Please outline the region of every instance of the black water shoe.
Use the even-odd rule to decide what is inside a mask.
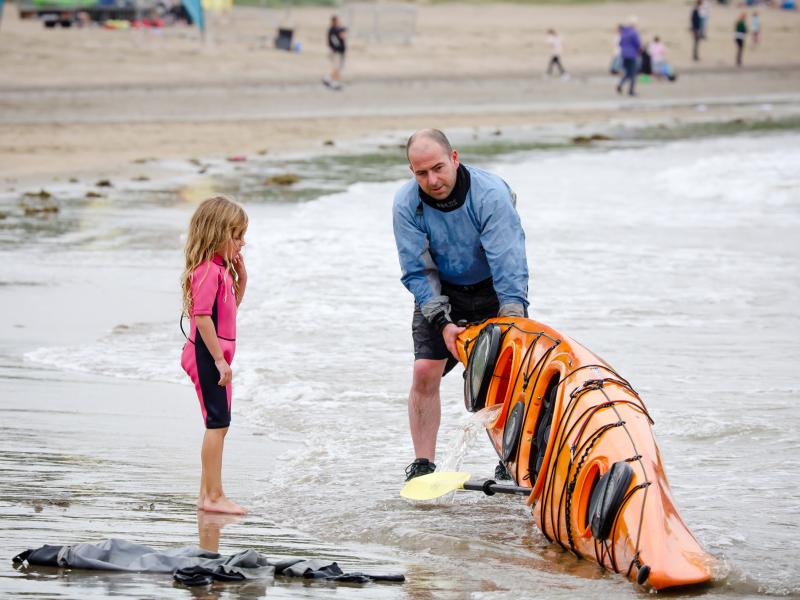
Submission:
[[[504,463],[499,462],[495,469],[494,479],[499,481],[502,480],[512,480],[512,476],[509,473]]]
[[[434,472],[436,468],[435,464],[426,458],[418,458],[406,468],[405,472],[406,474],[406,481],[410,481],[412,479],[420,476],[429,474]]]

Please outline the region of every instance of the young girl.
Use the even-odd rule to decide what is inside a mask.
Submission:
[[[183,308],[190,319],[190,333],[182,354],[181,364],[194,384],[198,395],[206,429],[201,452],[202,469],[198,508],[204,511],[238,514],[244,514],[246,510],[224,495],[221,478],[223,445],[231,417],[231,364],[235,350],[237,308],[243,297],[247,281],[247,274],[241,252],[248,223],[247,215],[241,206],[225,197],[218,196],[202,201],[191,219],[185,250],[185,270],[182,276]]]

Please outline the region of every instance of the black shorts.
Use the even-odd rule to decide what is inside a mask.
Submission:
[[[496,317],[499,309],[499,302],[491,278],[475,285],[467,286],[456,286],[442,282],[442,294],[448,296],[451,308],[450,316],[454,323],[462,319],[471,322],[477,322]],[[446,346],[441,332],[424,317],[418,304],[415,303],[412,325],[412,334],[414,346],[414,360],[425,359],[437,360],[448,359],[445,369],[445,373],[449,372],[458,362],[449,351]]]

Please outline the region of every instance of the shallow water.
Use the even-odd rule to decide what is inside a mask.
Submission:
[[[685,521],[709,551],[723,560],[719,580],[701,592],[711,597],[799,596],[800,468],[800,388],[795,380],[800,322],[796,300],[800,284],[800,134],[771,134],[519,153],[487,161],[516,190],[528,244],[532,316],[577,339],[612,364],[640,392],[652,416],[670,483]],[[313,194],[280,202],[265,194],[256,174],[237,173],[215,179],[215,187],[235,190],[251,217],[246,256],[251,279],[240,315],[235,374],[235,422],[265,433],[274,443],[294,443],[267,482],[253,481],[244,500],[264,515],[280,514],[282,526],[329,548],[345,546],[352,552],[392,558],[409,579],[405,586],[380,590],[381,597],[573,597],[577,594],[635,597],[643,593],[619,576],[607,574],[545,542],[519,499],[457,494],[451,504],[415,506],[399,498],[404,466],[413,459],[405,403],[411,368],[411,296],[400,285],[389,207],[400,181],[380,181],[372,170],[360,181],[318,197]],[[63,346],[42,343],[26,351],[24,364],[143,380],[184,381],[176,358],[183,340],[177,328],[178,294],[168,286],[179,277],[181,232],[193,205],[161,194],[156,200],[140,189],[133,200],[110,203],[94,211],[64,209],[49,230],[39,231],[23,262],[12,260],[7,279],[15,285],[70,287],[89,278],[88,273],[118,272],[147,262],[156,275],[131,283],[156,289],[158,318],[119,314],[116,322],[82,343]],[[444,380],[440,459],[458,442],[469,417],[463,408],[459,372]],[[491,475],[497,458],[480,434],[462,466],[482,478]],[[12,256],[21,257],[12,227],[2,240]],[[358,164],[347,175],[358,181]]]

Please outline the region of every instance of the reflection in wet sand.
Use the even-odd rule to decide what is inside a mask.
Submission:
[[[237,515],[218,513],[211,513],[201,510],[197,510],[197,521],[199,540],[199,545],[201,548],[215,552],[219,552],[219,546],[221,531],[226,525],[237,523],[242,520],[243,515]]]

